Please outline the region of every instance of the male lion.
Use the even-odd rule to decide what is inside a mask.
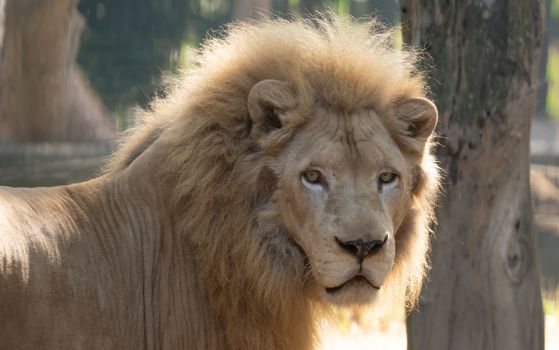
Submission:
[[[361,23],[336,18],[325,20],[271,20],[233,25],[224,39],[211,39],[199,54],[196,68],[175,81],[167,98],[157,101],[123,144],[102,176],[84,183],[50,188],[26,189],[0,188],[0,348],[10,349],[310,349],[315,342],[315,323],[320,305],[366,304],[407,298],[413,305],[425,271],[428,231],[439,174],[429,151],[437,117],[436,107],[425,98],[425,83],[411,51],[393,49],[390,34],[373,21]]]

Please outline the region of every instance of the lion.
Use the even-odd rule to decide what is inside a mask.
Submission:
[[[198,53],[195,67],[170,82],[167,96],[155,101],[120,146],[100,176],[87,182],[50,188],[0,188],[0,345],[8,349],[311,349],[316,345],[316,323],[331,306],[383,304],[406,301],[409,308],[414,304],[428,266],[429,229],[439,182],[439,171],[431,151],[438,110],[428,97],[424,74],[418,67],[419,55],[408,49],[394,49],[390,32],[373,19],[364,22],[333,16],[308,19],[270,19],[230,25],[222,38],[211,38]]]

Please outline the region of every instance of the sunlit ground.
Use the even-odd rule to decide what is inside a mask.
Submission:
[[[321,349],[326,350],[355,349],[377,349],[400,350],[405,350],[407,344],[405,326],[404,321],[392,321],[384,329],[371,327],[371,329],[366,330],[354,323],[348,330],[343,330],[330,323],[323,328],[322,343]]]
[[[340,309],[335,311],[330,319],[323,322],[321,331],[322,349],[327,350],[350,349],[377,349],[400,350],[406,349],[407,342],[403,311],[399,309],[395,310],[378,310],[374,313],[369,310],[365,310],[358,307],[348,309]]]
[[[321,335],[322,343],[320,349],[325,350],[360,349],[406,350],[407,342],[405,324],[402,318],[399,316],[392,320],[376,321],[370,319],[366,316],[360,320],[353,320],[344,316],[338,319],[334,319],[324,322]],[[546,314],[545,319],[546,328],[545,333],[545,350],[555,350],[559,349],[559,315],[556,308],[554,314]]]

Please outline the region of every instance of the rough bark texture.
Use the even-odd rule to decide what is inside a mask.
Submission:
[[[513,1],[509,0],[401,0],[405,41],[410,45],[425,49],[433,60],[431,87],[440,112],[440,146],[437,152],[442,166],[446,170],[445,193],[437,213],[439,223],[432,244],[432,270],[417,311],[412,314],[408,323],[409,348],[414,350],[463,349],[498,349],[509,350],[544,349],[544,330],[539,281],[539,272],[529,186],[529,136],[531,118],[534,114],[538,85],[538,67],[542,34],[542,9],[540,0]]]
[[[104,139],[112,137],[113,128],[100,101],[87,85],[74,63],[79,43],[80,33],[83,27],[83,21],[76,9],[77,0],[8,0],[0,2],[0,12],[4,11],[4,22],[0,21],[2,38],[0,49],[0,142],[57,141]]]

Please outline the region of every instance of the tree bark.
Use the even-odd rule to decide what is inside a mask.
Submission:
[[[78,48],[80,34],[83,27],[83,20],[76,10],[77,0],[0,0],[1,12],[5,13],[1,22],[2,30],[0,65],[0,142],[59,141],[77,141],[112,138],[114,130],[113,124],[109,119],[101,102],[88,86],[74,63]]]
[[[437,211],[438,223],[432,245],[432,271],[423,291],[417,311],[412,313],[408,321],[408,348],[413,350],[468,349],[538,350],[544,348],[544,329],[537,254],[529,185],[529,141],[531,118],[534,114],[538,87],[538,67],[542,37],[543,17],[541,0],[468,0],[401,0],[404,40],[408,45],[425,49],[432,58],[434,67],[430,69],[430,85],[440,113],[438,158],[447,175],[444,186],[444,194]]]

